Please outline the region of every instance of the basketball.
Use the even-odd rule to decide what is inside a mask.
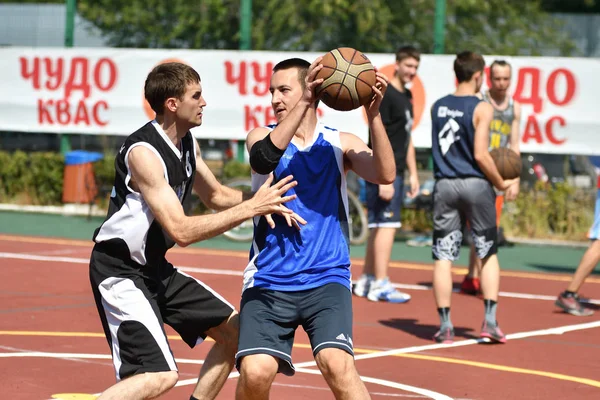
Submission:
[[[336,110],[343,111],[349,111],[369,103],[372,98],[373,94],[372,86],[376,84],[376,74],[373,66],[367,57],[361,52],[352,48],[337,48],[327,53],[323,58],[321,62],[323,66],[315,78],[325,80],[316,89],[316,93],[326,105]]]
[[[519,177],[521,173],[522,166],[522,162],[520,156],[509,148],[498,148],[490,151],[490,155],[491,155],[498,170],[503,179],[514,179]]]

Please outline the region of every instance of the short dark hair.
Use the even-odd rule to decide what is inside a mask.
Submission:
[[[299,58],[291,58],[282,61],[276,64],[273,68],[273,72],[276,72],[280,70],[284,70],[292,68],[296,68],[298,71],[298,79],[304,89],[305,87],[305,79],[309,68],[311,64],[307,61],[303,59]]]
[[[396,54],[396,61],[399,62],[405,59],[409,58],[413,58],[420,62],[420,56],[421,54],[415,47],[411,46],[402,46],[397,49]]]
[[[193,68],[185,64],[177,62],[171,62],[158,65],[149,73],[146,79],[144,89],[145,97],[152,109],[156,114],[161,115],[164,113],[164,103],[168,98],[175,97],[181,100],[185,93],[187,84],[200,83],[200,76]]]
[[[507,61],[503,60],[494,60],[490,66],[490,78],[494,77],[493,76],[493,70],[494,66],[498,66],[503,67],[508,66],[512,71],[512,66]]]
[[[454,69],[456,77],[459,83],[470,81],[475,73],[479,72],[483,72],[485,67],[485,62],[483,58],[480,54],[473,52],[469,51],[465,51],[458,54],[454,62]]]

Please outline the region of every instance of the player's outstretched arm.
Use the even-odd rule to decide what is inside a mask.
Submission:
[[[177,196],[165,178],[162,164],[152,150],[142,146],[138,146],[132,150],[128,156],[128,165],[130,174],[132,178],[129,184],[132,189],[140,193],[156,219],[172,239],[180,246],[184,247],[190,244],[216,236],[255,216],[276,213],[290,213],[282,208],[282,204],[295,198],[295,195],[282,197],[282,195],[297,184],[290,175],[272,186],[272,175],[252,198],[236,206],[215,214],[202,215],[189,217],[185,215],[183,208]]]
[[[513,181],[504,181],[499,172],[489,152],[489,130],[491,122],[493,118],[493,108],[489,103],[481,102],[476,107],[474,112],[473,123],[475,128],[474,147],[474,156],[477,163],[488,180],[498,189],[504,191]]]
[[[194,190],[206,206],[214,210],[223,210],[235,206],[252,197],[252,193],[248,192],[243,192],[226,186],[220,183],[206,164],[202,158],[199,144],[196,140],[196,174],[194,182]]]

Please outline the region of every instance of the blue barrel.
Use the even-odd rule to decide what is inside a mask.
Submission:
[[[103,154],[96,152],[91,152],[83,150],[76,150],[74,151],[70,151],[65,154],[65,165],[77,165],[95,162],[103,158]]]

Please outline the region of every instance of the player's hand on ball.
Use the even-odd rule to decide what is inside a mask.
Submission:
[[[311,64],[307,72],[305,80],[305,88],[302,99],[310,104],[314,103],[318,98],[315,92],[317,87],[323,82],[323,78],[316,79],[318,73],[324,66],[320,63],[324,57],[320,56]]]
[[[515,179],[504,180],[501,187],[498,187],[496,188],[502,191],[505,191],[519,180],[517,178]]]
[[[515,183],[513,184],[506,190],[505,195],[507,201],[512,201],[516,200],[520,190],[520,184],[519,179],[515,179]]]
[[[379,114],[379,107],[386,91],[388,86],[388,78],[383,74],[379,72],[376,67],[374,67],[376,72],[376,84],[372,86],[373,93],[373,97],[370,103],[369,102],[365,107],[368,115],[371,119]]]

